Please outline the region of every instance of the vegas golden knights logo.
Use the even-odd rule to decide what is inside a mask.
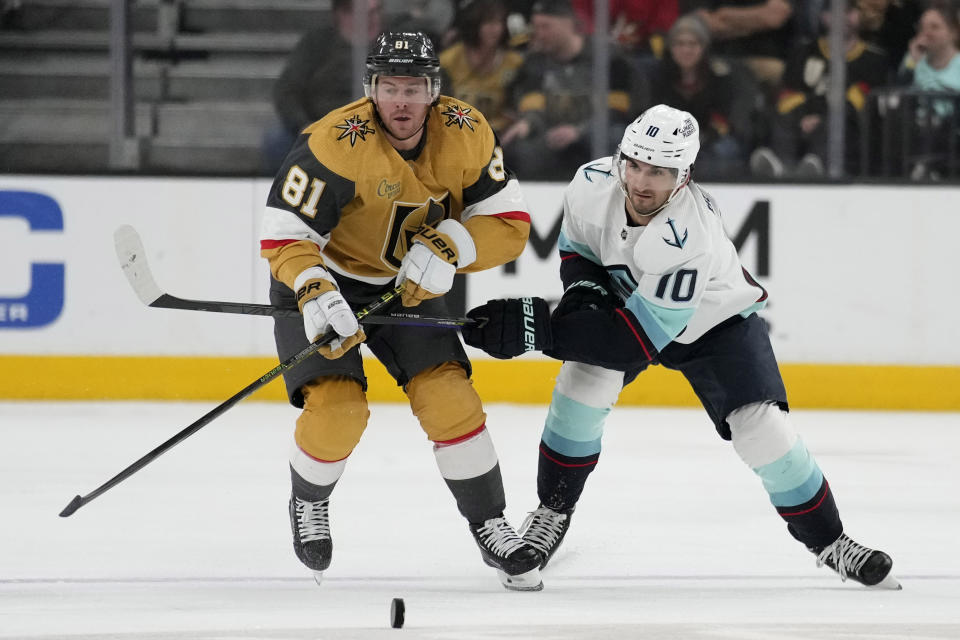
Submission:
[[[450,194],[446,193],[438,199],[431,197],[428,201],[421,203],[410,203],[394,202],[389,233],[384,249],[383,261],[396,269],[400,269],[402,258],[410,248],[411,240],[421,226],[425,223],[435,227],[441,221],[450,216]]]

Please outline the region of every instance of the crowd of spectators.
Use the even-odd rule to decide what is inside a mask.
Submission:
[[[443,93],[459,98],[483,111],[494,128],[516,173],[526,180],[567,180],[578,165],[591,159],[594,66],[592,39],[605,36],[610,44],[608,75],[609,153],[613,150],[624,126],[653,104],[666,103],[691,112],[700,121],[702,150],[696,167],[699,179],[814,178],[826,174],[831,28],[841,29],[846,67],[845,146],[844,169],[848,175],[876,175],[881,169],[879,155],[860,145],[893,131],[896,138],[883,147],[904,151],[897,161],[896,171],[922,180],[943,177],[955,164],[957,127],[952,100],[923,92],[960,92],[959,11],[949,0],[848,0],[844,23],[831,27],[831,0],[609,0],[609,32],[597,35],[593,21],[595,0],[333,0],[333,22],[305,34],[278,82],[275,97],[279,125],[265,137],[265,164],[276,164],[295,133],[330,109],[354,98],[349,44],[353,1],[366,3],[369,31],[403,28],[427,31],[437,42],[443,74]],[[869,100],[894,86],[901,86],[900,100]],[[898,119],[896,126],[883,126],[884,119]]]

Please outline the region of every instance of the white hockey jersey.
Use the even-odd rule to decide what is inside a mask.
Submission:
[[[660,351],[671,342],[690,344],[714,326],[737,314],[746,316],[766,305],[767,293],[741,265],[736,250],[724,231],[719,209],[711,196],[697,184],[689,182],[666,207],[653,217],[647,226],[629,226],[624,195],[620,190],[612,156],[582,165],[565,191],[563,199],[563,219],[559,245],[560,251],[576,253],[606,269],[627,309],[635,316],[655,348]]]

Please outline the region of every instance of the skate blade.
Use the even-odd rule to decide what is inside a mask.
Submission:
[[[507,590],[518,591],[539,591],[543,589],[543,584],[538,567],[527,572],[515,575],[510,575],[498,569],[497,574],[502,584]]]
[[[902,590],[902,586],[898,580],[889,572],[888,575],[880,582],[875,585],[868,587],[872,589],[895,590]]]
[[[323,571],[316,571],[315,569],[312,573],[315,581],[318,585],[322,585],[323,573]]]

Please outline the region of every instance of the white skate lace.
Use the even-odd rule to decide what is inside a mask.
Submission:
[[[823,549],[817,556],[817,568],[821,567],[832,557],[835,564],[835,568],[842,580],[846,581],[848,574],[859,575],[860,570],[873,551],[873,550],[856,543],[845,534],[842,534],[836,541]]]
[[[541,506],[534,511],[530,512],[522,524],[519,531],[525,541],[543,553],[547,553],[558,541],[564,530],[564,523],[568,516]]]
[[[298,530],[301,542],[307,542],[326,539],[330,539],[329,524],[329,499],[316,502],[311,502],[295,498],[295,509],[297,518]]]
[[[498,556],[503,558],[508,557],[511,553],[527,544],[516,533],[504,517],[488,519],[476,532],[476,536],[484,545],[488,549]]]

